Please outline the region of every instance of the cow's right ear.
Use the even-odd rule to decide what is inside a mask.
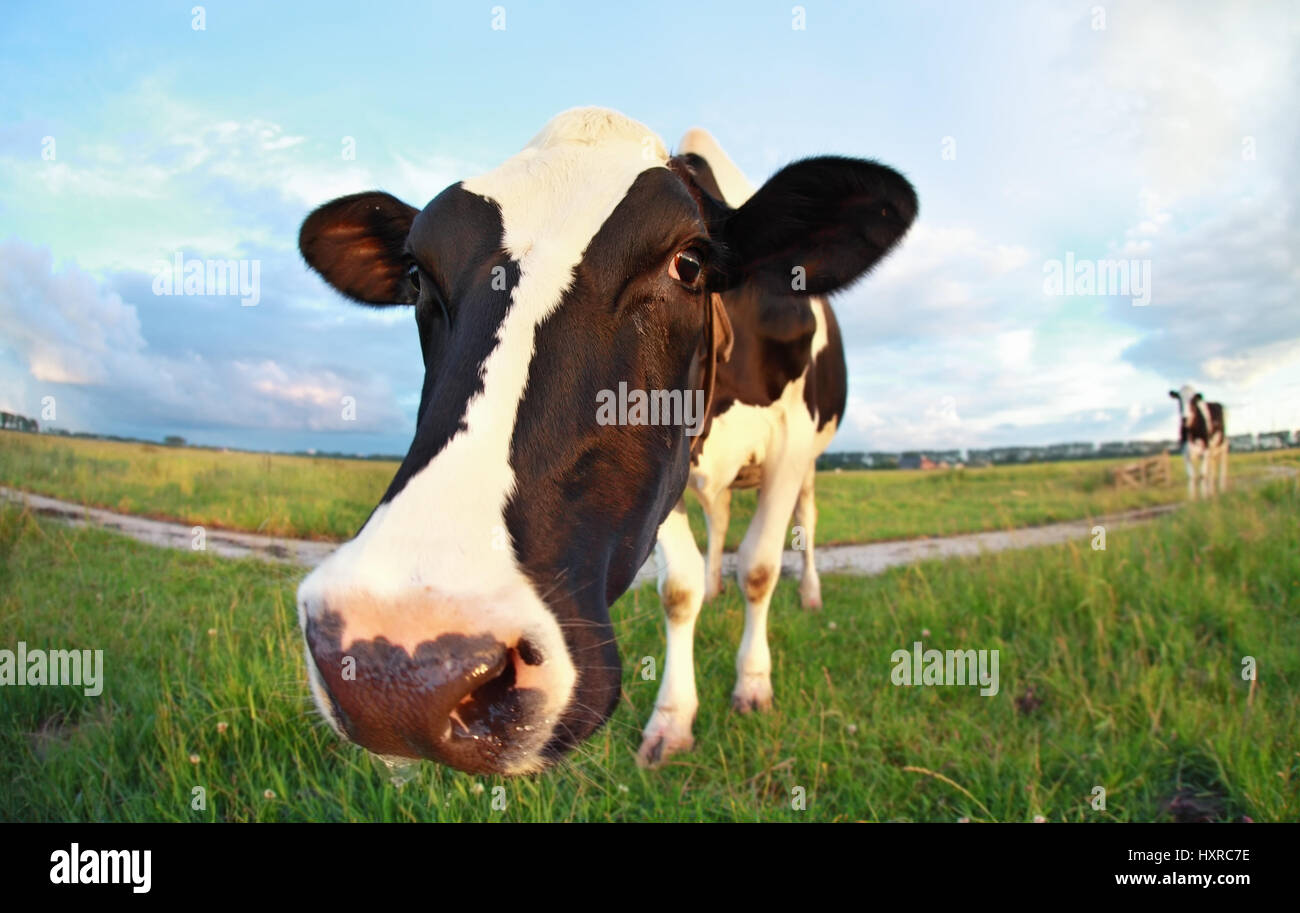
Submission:
[[[897,244],[915,219],[918,206],[916,193],[910,183],[898,172],[872,161],[839,157],[821,157],[799,161],[781,170],[739,207],[710,229],[719,233],[729,252],[729,263],[719,283],[731,287],[754,281],[769,291],[785,294],[827,294],[847,287],[869,270]]]
[[[405,242],[417,210],[389,194],[373,191],[338,198],[317,208],[304,220],[299,237],[300,251],[310,267],[319,273],[332,287],[353,300],[370,305],[411,304],[416,301],[416,291],[407,278],[412,258],[406,253]]]
[[[1180,399],[1180,394],[1175,390],[1170,389],[1169,394],[1170,398]]]

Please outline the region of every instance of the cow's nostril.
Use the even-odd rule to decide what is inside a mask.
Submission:
[[[502,738],[520,721],[523,715],[515,690],[517,679],[514,657],[510,656],[500,674],[478,687],[464,698],[450,714],[453,737],[479,739]]]
[[[520,639],[515,648],[519,657],[526,665],[533,666],[541,665],[544,661],[544,657],[539,648],[528,638],[525,637]]]

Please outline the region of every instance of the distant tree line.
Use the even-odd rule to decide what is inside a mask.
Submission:
[[[1074,442],[1040,446],[1027,446],[887,452],[840,451],[822,454],[817,461],[817,470],[852,469],[947,468],[953,467],[1019,464],[1073,460],[1139,457],[1178,452],[1178,442],[1171,440],[1159,441],[1113,441],[1096,445],[1091,442]],[[1274,431],[1230,436],[1229,442],[1232,452],[1248,452],[1300,447],[1300,431]],[[315,458],[400,462],[404,457],[399,454],[363,454],[309,450],[282,451],[243,451]],[[60,436],[128,443],[159,444],[156,440],[47,428],[45,433]],[[37,422],[24,416],[0,411],[0,429],[40,432]],[[189,443],[180,435],[168,435],[160,441],[164,446],[185,447],[223,452],[242,449]]]
[[[368,461],[401,462],[404,456],[400,454],[363,454],[309,450],[287,451],[283,450],[257,451],[234,447],[190,443],[181,435],[168,435],[159,440],[107,434],[102,434],[49,427],[45,429],[45,434],[80,439],[139,444],[158,445],[222,452],[266,453],[276,455]],[[0,428],[8,427],[36,432],[40,430],[34,420],[26,420],[21,416],[0,413],[0,417],[6,417],[15,424],[0,424]],[[30,421],[30,426],[24,427],[17,421]]]
[[[952,467],[1021,464],[1073,460],[1143,457],[1178,452],[1178,442],[1171,440],[1157,441],[1112,441],[1096,445],[1091,442],[1074,442],[1040,446],[1013,446],[978,449],[921,450],[898,452],[833,452],[824,454],[817,459],[817,470],[852,469],[946,468]],[[1255,434],[1234,435],[1229,438],[1230,449],[1235,452],[1248,452],[1287,448],[1300,445],[1300,432],[1274,431]]]
[[[39,432],[39,423],[35,420],[22,415],[0,411],[0,429],[34,432]]]

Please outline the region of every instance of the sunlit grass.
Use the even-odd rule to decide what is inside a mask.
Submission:
[[[0,818],[8,820],[886,820],[1133,821],[1165,818],[1173,795],[1190,796],[1220,819],[1295,820],[1300,816],[1300,612],[1300,494],[1293,480],[1276,482],[1139,527],[1110,531],[1105,552],[1077,544],[900,568],[875,578],[824,577],[825,611],[804,613],[791,580],[777,587],[771,622],[777,708],[769,714],[738,718],[727,705],[743,613],[734,586],[701,616],[696,648],[701,697],[696,750],[651,773],[636,768],[634,756],[658,683],[641,679],[641,657],[663,654],[659,603],[651,586],[628,593],[613,608],[624,668],[624,699],[610,723],[559,769],[528,780],[477,778],[423,763],[400,789],[365,752],[337,741],[310,710],[294,609],[295,568],[152,548],[108,533],[43,522],[11,506],[0,511],[0,647],[103,648],[107,683],[98,699],[65,687],[0,688]],[[967,688],[899,688],[890,684],[890,653],[917,640],[937,649],[999,649],[1001,693],[988,699]],[[1255,688],[1240,676],[1246,655],[1259,665]],[[1107,789],[1106,811],[1092,809],[1093,787]],[[806,790],[807,810],[791,808],[794,788]],[[205,790],[206,809],[193,809],[195,787]],[[493,810],[494,787],[507,807]]]

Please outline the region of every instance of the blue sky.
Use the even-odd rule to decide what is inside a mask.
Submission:
[[[306,271],[295,249],[297,228],[311,207],[341,194],[380,186],[420,206],[448,184],[499,165],[560,110],[587,103],[613,107],[651,126],[671,147],[691,125],[709,129],[756,184],[791,159],[827,152],[875,158],[906,172],[920,193],[921,216],[905,243],[871,276],[836,300],[850,362],[850,409],[833,449],[901,449],[1173,436],[1176,408],[1165,391],[1188,381],[1230,406],[1232,431],[1300,428],[1300,215],[1294,170],[1300,159],[1300,3],[803,3],[806,29],[793,29],[792,3],[501,3],[206,3],[200,31],[188,4],[4,5],[0,27],[0,408],[39,417],[45,397],[54,396],[57,427],[258,448],[403,453],[410,439],[422,372],[411,313],[352,308]],[[180,252],[187,258],[246,258],[260,262],[260,300],[251,308],[232,297],[154,295],[154,270]],[[1043,271],[1069,255],[1078,261],[1121,260],[1149,270],[1150,304],[1135,307],[1132,294],[1046,294]],[[341,397],[355,398],[356,420],[342,420]],[[505,9],[505,30],[492,29],[494,5]]]

